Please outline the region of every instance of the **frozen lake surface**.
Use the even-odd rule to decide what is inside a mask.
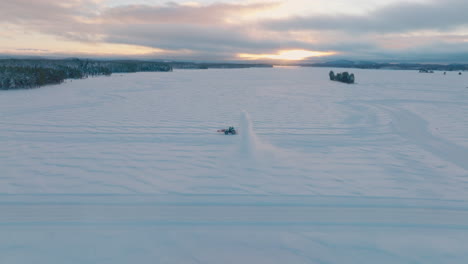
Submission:
[[[420,74],[413,71],[353,70],[358,84],[348,85],[328,80],[328,68],[275,68],[262,69],[176,71],[171,73],[136,73],[69,81],[65,84],[37,89],[0,92],[0,263],[438,263],[464,263],[468,260],[468,76],[451,73]],[[234,125],[241,135],[229,136],[218,134],[215,130]]]

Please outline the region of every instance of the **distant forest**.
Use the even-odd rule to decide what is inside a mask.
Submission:
[[[445,71],[464,71],[468,70],[468,64],[430,64],[408,63],[381,63],[369,61],[358,61],[340,60],[332,61],[320,63],[306,64],[299,64],[299,66],[306,67],[325,67],[348,68],[373,69],[383,69],[406,70],[420,70]]]
[[[263,67],[274,67],[269,64],[218,63],[171,62],[160,62],[125,60],[114,60],[104,61],[84,59],[64,59],[60,60],[44,59],[0,59],[0,90],[18,89],[39,87],[45,85],[62,83],[66,79],[77,79],[86,78],[90,76],[95,76],[110,75],[114,73],[153,72],[169,72],[175,69],[210,69],[214,68],[221,69]]]
[[[31,88],[52,84],[59,84],[68,79],[77,79],[86,78],[92,76],[105,76],[114,73],[157,72],[169,72],[175,69],[214,69],[255,68],[274,67],[270,64],[230,63],[206,63],[184,62],[176,62],[172,61],[168,62],[127,60],[102,60],[80,59],[71,59],[0,59],[0,90]],[[435,70],[444,71],[464,71],[468,70],[468,64],[450,64],[446,65],[436,64],[380,63],[365,61],[357,61],[339,60],[329,62],[309,64],[283,64],[306,67],[325,67],[377,69],[417,70],[430,72]]]
[[[66,79],[76,79],[85,78],[91,76],[110,75],[113,73],[152,72],[167,72],[172,71],[172,66],[168,64],[159,62],[131,61],[103,61],[75,59],[56,60],[38,59],[5,59],[0,61],[0,90],[4,90],[37,87],[50,84],[57,84],[61,83]]]

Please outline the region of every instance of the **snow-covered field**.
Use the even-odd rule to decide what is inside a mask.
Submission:
[[[353,70],[358,84],[349,85],[328,81],[328,68],[275,68],[270,69],[211,70],[188,70],[169,73],[137,73],[70,81],[64,84],[37,89],[0,92],[0,263],[354,263],[468,263],[468,75],[419,74],[413,71]],[[241,132],[235,136],[220,135],[215,130],[233,125]]]

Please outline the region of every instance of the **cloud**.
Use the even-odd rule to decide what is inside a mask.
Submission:
[[[99,33],[97,25],[89,22],[97,18],[100,5],[100,0],[74,0],[64,1],[42,0],[28,1],[30,0],[17,0],[13,1],[5,1],[1,3],[0,14],[0,23],[8,25],[21,26],[24,31],[39,33],[49,34],[67,39],[81,41],[95,41]]]
[[[320,30],[343,31],[357,33],[384,33],[407,32],[418,30],[438,30],[443,31],[455,29],[459,27],[468,25],[466,10],[468,10],[468,1],[464,0],[447,0],[428,3],[407,3],[407,2],[391,4],[375,10],[365,15],[346,15],[342,14],[326,15],[316,15],[305,17],[296,17],[266,21],[263,25],[272,30],[302,30],[307,29]]]
[[[283,47],[306,48],[311,45],[299,41],[269,36],[262,36],[261,32],[256,31],[254,23],[249,27],[235,20],[244,14],[277,7],[278,3],[229,4],[225,3],[218,3],[207,5],[187,5],[171,3],[157,6],[143,5],[132,5],[108,8],[100,6],[98,1],[82,0],[75,0],[65,6],[51,0],[40,0],[34,4],[34,8],[38,12],[31,12],[27,0],[21,0],[9,5],[11,13],[4,12],[2,20],[12,23],[20,24],[28,30],[35,31],[68,40],[83,42],[101,42],[144,46],[168,50],[181,50],[185,55],[187,50],[201,54],[217,53],[224,56],[228,54],[231,59],[239,52],[274,51]],[[90,8],[82,9],[78,8],[87,3],[101,11]],[[29,14],[17,21],[18,14],[24,12]]]
[[[230,51],[232,55],[239,52],[258,51],[271,51],[283,48],[288,48],[292,47],[299,48],[309,48],[313,45],[294,40],[278,38],[280,39],[266,37],[262,38],[256,38],[255,33],[250,32],[243,27],[222,25],[208,27],[197,25],[131,25],[119,26],[111,25],[106,27],[105,31],[107,35],[104,40],[111,42],[142,45],[147,46],[157,47],[165,49],[188,49],[199,52],[223,52]]]
[[[308,33],[317,39],[317,47],[326,46],[334,50],[351,57],[366,57],[372,59],[378,58],[383,59],[396,58],[400,59],[441,60],[445,57],[455,60],[456,56],[462,60],[468,61],[467,56],[462,54],[468,51],[468,21],[466,14],[468,7],[468,1],[462,0],[448,0],[446,1],[409,3],[405,2],[396,3],[375,9],[365,14],[353,15],[339,13],[303,16],[297,16],[263,21],[261,25],[266,30],[278,32],[298,32]]]
[[[8,31],[9,25],[16,30],[49,36],[62,40],[92,45],[103,44],[130,45],[166,51],[155,53],[155,57],[165,53],[172,58],[191,59],[234,59],[238,53],[259,54],[275,54],[280,50],[290,50],[335,51],[344,56],[373,59],[378,58],[406,58],[408,53],[426,56],[437,53],[441,56],[452,54],[450,49],[456,48],[461,52],[468,51],[468,21],[465,14],[468,4],[465,0],[449,0],[442,2],[395,3],[355,15],[331,13],[324,15],[293,16],[274,20],[265,18],[266,11],[277,10],[282,7],[280,0],[257,2],[244,1],[242,5],[238,2],[203,4],[186,4],[168,3],[161,5],[150,5],[146,4],[115,6],[111,7],[105,4],[105,0],[71,0],[67,1],[45,0],[2,1],[0,11],[0,38],[15,36],[13,31]],[[258,13],[262,13],[261,19],[250,19]],[[32,42],[30,47],[23,47],[33,49],[37,48]],[[41,44],[41,49],[50,49]]]
[[[6,0],[8,1],[2,1],[0,11],[0,21],[9,23],[29,25],[36,23],[43,25],[58,22],[71,22],[80,17],[92,16],[96,11],[99,5],[99,1],[93,0],[72,0],[64,1],[42,0],[36,0],[32,1],[28,0],[16,0],[12,1]]]
[[[161,6],[133,5],[111,8],[104,11],[101,16],[104,21],[119,24],[196,24],[210,25],[222,23],[223,25],[230,18],[234,20],[244,13],[259,11],[276,7],[278,3],[267,3],[237,4],[217,3],[209,5],[193,5],[171,3]]]
[[[97,42],[106,41],[114,43],[143,45],[156,48],[206,50],[218,51],[223,47],[241,49],[247,47],[254,47],[273,48],[278,46],[267,41],[259,41],[250,37],[248,30],[243,29],[236,24],[226,21],[230,17],[234,18],[245,12],[253,12],[274,7],[277,3],[245,4],[214,4],[202,6],[188,5],[182,5],[171,3],[161,6],[133,5],[109,8],[105,8],[99,5],[99,1],[85,0],[77,0],[71,1],[64,5],[52,0],[38,0],[31,5],[27,0],[10,1],[0,9],[0,22],[8,23],[21,26],[30,31],[56,36],[64,39],[83,42]]]

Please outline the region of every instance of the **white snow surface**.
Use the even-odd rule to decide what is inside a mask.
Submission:
[[[328,68],[278,67],[274,68],[215,70],[177,70],[171,73],[136,73],[69,81],[63,84],[27,90],[0,91],[0,263],[338,263],[468,263],[468,75],[449,73],[420,74],[414,71],[368,70],[348,69],[356,75],[357,84],[349,85],[328,81]],[[234,125],[240,134],[227,136],[215,130]]]

